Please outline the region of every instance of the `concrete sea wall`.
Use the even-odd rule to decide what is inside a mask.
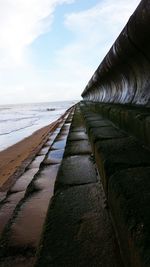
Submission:
[[[150,88],[149,90],[150,82],[150,52],[149,48],[150,42],[150,0],[143,0],[138,7],[134,13],[131,17],[116,41],[113,45],[108,53],[104,59],[95,72],[82,94],[82,97],[87,100],[90,100],[98,102],[113,103],[117,103],[135,105],[143,105],[149,107],[150,103]]]
[[[120,246],[122,257],[124,261],[124,265],[128,267],[146,267],[150,266],[150,185],[150,109],[150,28],[150,0],[142,0],[106,56],[93,75],[82,94],[83,100],[81,107],[87,127],[93,151],[106,195],[108,200],[108,204]]]

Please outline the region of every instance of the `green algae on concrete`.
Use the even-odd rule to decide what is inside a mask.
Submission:
[[[108,125],[108,127],[92,128],[91,129],[89,135],[90,139],[95,143],[96,141],[101,140],[117,138],[125,137],[127,135],[122,131],[120,130],[116,127],[111,127],[113,126],[109,127]]]
[[[89,130],[92,128],[96,128],[103,127],[112,126],[112,123],[110,121],[106,120],[102,119],[104,120],[96,121],[90,121],[89,123],[88,119],[86,122],[87,128]]]
[[[98,168],[101,175],[105,191],[106,192],[107,192],[107,188],[109,177],[116,172],[117,172],[122,169],[132,168],[140,166],[150,166],[150,151],[141,146],[138,142],[134,137],[127,137],[119,139],[114,139],[96,142],[94,148],[95,153],[95,157]]]
[[[140,267],[150,267],[150,202],[150,167],[140,167],[138,168],[133,168],[120,171],[113,175],[110,179],[108,186],[108,198],[109,204],[114,221],[116,230],[117,230],[123,255],[125,266]]]

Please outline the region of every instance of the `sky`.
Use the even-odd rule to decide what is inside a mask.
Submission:
[[[82,92],[96,69],[116,39],[135,9],[141,0],[57,0],[0,0],[0,104],[10,104],[72,100],[79,100]]]

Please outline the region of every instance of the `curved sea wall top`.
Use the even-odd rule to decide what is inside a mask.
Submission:
[[[92,101],[96,102],[113,103],[117,103],[135,105],[139,105],[147,107],[150,107],[150,0],[142,0],[117,39],[104,59],[95,72],[82,94],[83,99]]]

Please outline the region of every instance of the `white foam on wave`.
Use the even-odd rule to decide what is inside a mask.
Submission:
[[[30,135],[35,131],[49,124],[57,119],[70,107],[75,103],[71,101],[66,101],[64,102],[58,102],[42,103],[28,104],[14,105],[0,106],[0,151],[1,151],[14,144],[20,141]]]

